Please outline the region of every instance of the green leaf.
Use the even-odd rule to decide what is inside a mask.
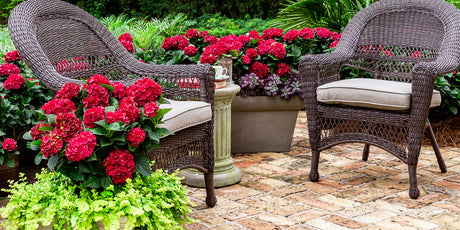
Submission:
[[[137,156],[135,157],[136,171],[142,175],[146,176],[150,176],[151,174],[151,168],[147,158],[144,156]]]
[[[40,140],[37,140],[33,142],[30,143],[30,149],[31,149],[35,151],[40,150],[41,142],[43,142],[39,139]]]
[[[0,165],[3,165],[4,161],[4,155],[0,155]]]
[[[121,131],[122,129],[119,123],[120,122],[115,122],[111,124],[107,127],[111,130],[116,131]]]
[[[105,128],[101,127],[94,127],[96,128],[92,128],[91,131],[93,134],[98,135],[104,135],[108,134],[108,132]]]
[[[294,55],[297,57],[301,56],[301,51],[297,46],[293,45],[291,49]]]
[[[110,177],[106,176],[100,178],[100,183],[103,188],[106,188],[112,184],[112,181]]]
[[[76,181],[84,181],[84,175],[79,172],[76,170],[72,170],[71,172],[70,170],[70,174],[69,172],[71,178]]]
[[[7,166],[12,167],[14,167],[14,160],[10,157],[11,158],[7,158],[6,162],[5,162]]]
[[[52,127],[48,126],[44,126],[38,129],[40,131],[53,131],[54,129]]]
[[[114,142],[106,138],[101,138],[100,142],[100,146],[103,147],[110,146],[114,144]]]
[[[39,165],[43,159],[44,159],[42,154],[37,154],[35,157],[34,161],[36,165]]]
[[[54,156],[50,158],[49,157],[48,164],[48,168],[52,170],[58,162],[59,159],[57,155]]]
[[[78,167],[79,172],[82,173],[89,173],[91,172],[83,162],[79,162]]]
[[[3,136],[7,134],[5,133],[0,130],[0,136]]]
[[[97,177],[93,176],[89,176],[88,180],[87,181],[87,186],[93,188],[97,188],[101,187],[101,183],[99,179]]]

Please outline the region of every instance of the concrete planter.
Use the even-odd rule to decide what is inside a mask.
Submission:
[[[289,101],[279,97],[261,96],[255,96],[243,98],[238,96],[232,102],[232,112],[231,116],[232,120],[231,149],[231,153],[244,152],[285,152],[290,151],[291,143],[298,113],[299,110],[305,107],[304,101],[298,97],[292,97]]]

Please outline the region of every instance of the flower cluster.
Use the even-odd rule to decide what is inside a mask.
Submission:
[[[22,88],[25,84],[26,83],[25,80],[22,75],[18,74],[11,74],[3,84],[3,87],[7,90],[16,90]]]
[[[118,40],[128,52],[133,53],[134,53],[133,39],[129,33],[125,33],[121,35],[120,35],[118,39]]]
[[[147,130],[153,133],[160,121],[165,112],[159,109],[159,103],[163,102],[161,86],[149,78],[140,79],[129,87],[117,82],[112,84],[104,75],[93,75],[81,86],[74,83],[67,83],[56,93],[56,97],[42,106],[42,112],[47,119],[32,127],[29,134],[33,146],[39,148],[41,156],[45,158],[57,157],[60,165],[56,169],[77,181],[90,180],[95,177],[103,178],[109,176],[114,184],[121,184],[133,176],[136,168],[135,156],[141,163],[141,168],[147,165],[148,169],[143,168],[139,173],[143,175],[151,170],[144,154],[151,151],[158,144],[159,138],[155,135],[147,135]],[[103,187],[109,185],[98,180],[101,183],[87,183],[92,187]]]
[[[14,50],[14,51],[7,52],[4,56],[4,61],[9,63],[18,61],[22,60],[22,58],[18,51]]]
[[[5,151],[10,152],[17,150],[17,144],[15,140],[10,138],[6,138],[3,142],[2,147]]]
[[[0,76],[10,76],[12,74],[20,74],[20,70],[19,67],[13,64],[9,63],[5,63],[0,66]]]
[[[0,140],[0,165],[6,164],[7,166],[12,167],[14,166],[14,161],[12,157],[12,155],[16,155],[19,154],[17,143],[14,139],[10,138],[6,138],[3,140],[3,144]]]

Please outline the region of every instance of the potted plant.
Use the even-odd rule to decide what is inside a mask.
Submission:
[[[43,175],[34,186],[45,186],[51,183],[57,186],[64,184],[70,191],[61,191],[50,197],[37,197],[46,201],[55,199],[59,207],[67,207],[68,215],[58,216],[58,212],[49,208],[51,204],[33,208],[33,212],[39,214],[47,212],[54,216],[54,227],[70,226],[74,229],[91,229],[97,227],[97,222],[102,220],[104,226],[111,229],[117,229],[119,219],[124,215],[128,229],[135,227],[159,228],[163,225],[178,225],[190,220],[185,213],[190,210],[185,206],[190,203],[178,179],[173,176],[169,180],[167,174],[160,171],[151,174],[151,166],[145,154],[158,147],[161,136],[165,134],[172,134],[168,130],[157,126],[168,109],[159,109],[159,105],[166,102],[162,97],[161,87],[154,81],[148,78],[140,79],[128,88],[119,82],[112,83],[102,75],[94,75],[87,80],[87,84],[81,86],[73,83],[67,83],[57,92],[55,98],[44,104],[40,112],[42,121],[25,134],[24,138],[30,140],[30,147],[40,151],[34,162],[39,163],[44,159],[48,159],[48,169],[57,172],[52,175]],[[11,201],[2,212],[10,224],[17,227],[23,226],[23,222],[30,227],[38,227],[34,215],[14,214],[17,203]],[[22,184],[12,188],[12,200],[24,196]],[[49,219],[42,220],[41,225],[50,225]],[[74,194],[73,198],[65,199],[69,194]],[[167,194],[156,196],[157,193],[166,192]],[[158,178],[164,176],[164,180]]]

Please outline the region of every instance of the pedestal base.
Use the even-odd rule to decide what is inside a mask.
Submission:
[[[241,179],[241,173],[238,167],[233,165],[227,170],[216,173],[215,171],[213,179],[214,187],[218,188],[219,187],[223,187],[231,185],[238,183]],[[193,187],[205,187],[203,174],[197,170],[193,169],[186,169],[179,172],[178,175],[180,177],[185,177],[184,182],[186,184]]]

